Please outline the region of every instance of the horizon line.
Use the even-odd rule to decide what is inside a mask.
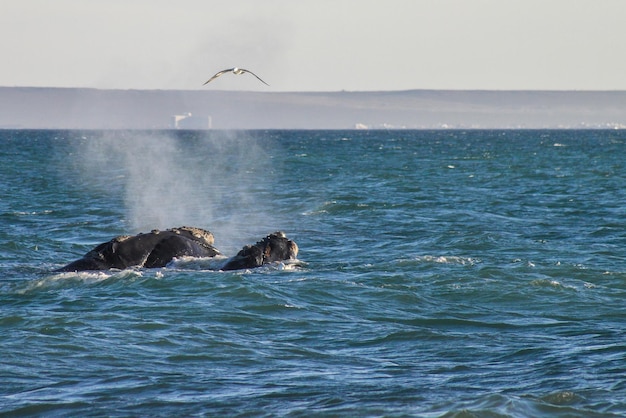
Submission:
[[[534,89],[486,89],[482,88],[460,89],[415,88],[413,89],[391,90],[320,90],[268,91],[248,90],[200,89],[175,89],[121,88],[111,88],[54,86],[10,86],[0,85],[0,89],[39,89],[62,90],[86,90],[109,91],[135,91],[158,92],[201,92],[242,93],[279,94],[327,94],[350,93],[396,93],[419,92],[461,92],[465,93],[474,92],[503,93],[626,93],[626,89]]]

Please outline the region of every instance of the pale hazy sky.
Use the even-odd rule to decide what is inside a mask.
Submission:
[[[212,0],[0,0],[0,86],[37,86],[136,89],[201,89],[275,91],[357,91],[423,89],[501,89],[626,90],[626,0]],[[218,70],[236,66],[252,70],[271,85],[265,86],[249,75],[235,76],[228,74],[203,87],[202,83]]]

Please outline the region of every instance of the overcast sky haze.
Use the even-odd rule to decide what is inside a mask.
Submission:
[[[278,91],[363,91],[425,89],[551,90],[626,90],[626,0],[233,0],[2,0],[0,7],[0,86],[90,87],[104,89],[200,89]],[[267,87],[250,75],[225,75],[206,86],[201,86],[215,71],[234,66],[250,69],[271,85]]]

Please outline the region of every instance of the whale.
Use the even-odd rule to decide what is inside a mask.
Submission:
[[[296,243],[286,237],[285,233],[280,230],[267,236],[253,245],[245,245],[235,256],[228,259],[221,270],[228,270],[249,269],[280,261],[296,259],[299,249]]]
[[[161,231],[156,229],[146,233],[140,233],[136,235],[124,235],[118,236],[96,246],[80,258],[54,271],[57,272],[77,272],[82,271],[137,268],[164,268],[176,258],[185,257],[205,258],[210,257],[225,257],[214,245],[214,236],[210,231],[196,227],[182,226]],[[255,268],[275,262],[296,259],[298,252],[297,244],[287,238],[285,232],[277,231],[268,235],[254,244],[244,246],[235,256],[228,258],[220,269],[224,271]]]

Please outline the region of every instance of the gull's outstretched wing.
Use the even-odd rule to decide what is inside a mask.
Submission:
[[[270,85],[268,84],[264,81],[258,76],[251,71],[243,69],[240,69],[241,71],[249,73],[256,77],[257,79],[268,86]]]
[[[225,73],[230,72],[231,72],[235,69],[233,68],[229,69],[227,69],[220,71],[214,75],[208,80],[202,85],[204,85],[208,84],[208,83],[217,78]]]

